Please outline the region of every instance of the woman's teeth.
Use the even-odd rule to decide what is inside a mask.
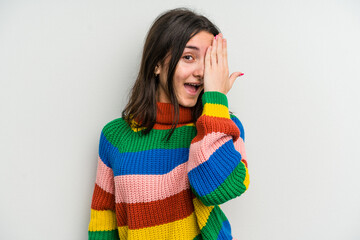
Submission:
[[[202,84],[197,84],[185,83],[185,85],[188,85],[196,88],[197,90],[201,85]]]
[[[192,94],[196,94],[199,88],[202,84],[196,84],[186,83],[184,84],[187,91]]]

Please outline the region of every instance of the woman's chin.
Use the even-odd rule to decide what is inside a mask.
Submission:
[[[183,100],[183,99],[179,101],[179,105],[180,105],[184,107],[194,107],[196,105],[197,101],[197,99],[189,99]]]

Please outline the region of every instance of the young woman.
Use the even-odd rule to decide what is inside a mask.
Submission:
[[[89,225],[89,239],[233,239],[230,224],[219,205],[239,196],[248,188],[249,180],[244,143],[244,128],[239,119],[228,110],[227,94],[234,82],[243,73],[235,72],[229,77],[226,40],[216,27],[205,17],[184,8],[177,8],[164,13],[157,18],[148,32],[143,52],[140,69],[128,103],[122,113],[122,117],[111,121],[101,130],[96,181],[91,206],[91,217]]]

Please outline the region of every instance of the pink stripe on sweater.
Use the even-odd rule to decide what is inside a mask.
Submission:
[[[240,136],[234,143],[234,146],[237,151],[241,154],[242,159],[248,160],[247,159],[245,148],[245,145],[243,140]]]
[[[174,195],[186,189],[190,188],[189,183],[188,176],[186,171],[187,161],[175,168],[167,174],[159,175],[121,175],[115,177],[116,190],[115,203],[129,203],[148,202],[160,200]]]
[[[96,179],[96,184],[105,191],[110,193],[113,194],[114,194],[114,178],[112,169],[105,165],[99,156],[98,157],[98,163]]]
[[[219,132],[215,132],[208,134],[201,140],[190,145],[189,159],[188,163],[189,162],[187,171],[189,172],[201,164],[207,161],[214,152],[220,147],[232,138],[232,136]]]

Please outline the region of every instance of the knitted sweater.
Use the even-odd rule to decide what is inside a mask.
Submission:
[[[120,118],[114,120],[105,125],[100,134],[99,152],[96,179],[92,200],[90,221],[88,231],[88,235],[90,240],[101,239],[105,240],[122,239],[148,240],[155,239],[202,239],[206,240],[233,239],[229,222],[219,205],[242,194],[248,188],[249,180],[244,143],[244,129],[242,124],[236,116],[229,114],[227,96],[219,91],[205,92],[202,97],[203,111],[196,124],[192,121],[191,108],[179,106],[180,116],[178,124],[169,142],[161,140],[171,128],[174,108],[171,103],[157,102],[156,122],[152,130],[146,135],[140,136],[141,129],[129,126],[124,119]]]

